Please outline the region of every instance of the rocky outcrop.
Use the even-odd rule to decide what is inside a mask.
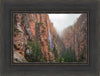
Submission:
[[[16,51],[20,53],[24,56],[25,46],[26,48],[27,42],[26,37],[24,35],[21,31],[19,32],[14,32],[14,47]]]
[[[19,53],[16,51],[15,50],[13,54],[14,62],[15,63],[26,63],[27,61],[24,57],[24,56]]]
[[[13,35],[14,41],[14,48],[16,51],[24,56],[24,54],[25,48],[27,44],[27,40],[25,34],[24,36],[24,32],[21,26],[22,19],[21,21],[22,15],[21,14],[17,14],[15,15],[16,19],[15,17],[16,21],[16,25],[14,27],[14,37]]]

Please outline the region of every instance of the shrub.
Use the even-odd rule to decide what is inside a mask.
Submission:
[[[31,56],[26,57],[29,62],[45,62],[47,60],[45,59],[47,58],[43,57],[39,43],[35,41],[30,42],[29,40],[28,42],[28,46],[30,46],[32,51],[30,55]]]
[[[76,60],[75,51],[70,48],[72,47],[67,48],[69,49],[63,51],[61,57],[62,59],[63,57],[64,62],[76,62]]]
[[[39,22],[35,23],[38,25],[43,25],[43,23]]]
[[[64,62],[64,58],[62,56],[60,59],[60,62]]]
[[[59,59],[57,58],[55,58],[56,62],[59,62]]]
[[[53,52],[56,60],[57,57],[58,59],[58,54],[56,49],[54,45]]]

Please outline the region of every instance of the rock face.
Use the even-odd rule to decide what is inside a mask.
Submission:
[[[79,58],[83,57],[85,62],[86,60],[84,59],[87,59],[86,53],[87,51],[86,52],[87,48],[86,50],[87,45],[86,41],[87,43],[87,18],[86,14],[82,14],[78,19],[76,23],[74,25],[67,28],[63,31],[62,40],[64,44],[66,49],[68,49],[70,46],[72,50],[73,48],[75,51],[77,61],[82,60]]]
[[[14,63],[24,63],[22,62],[26,63],[27,61],[24,57],[24,56],[19,53],[15,51],[14,51],[13,55],[14,53],[13,57],[14,59]]]
[[[41,51],[44,57],[46,57],[47,62],[50,61],[54,62],[55,60],[55,58],[53,52],[50,52],[53,50],[49,50],[48,52],[48,47],[50,47],[49,43],[48,45],[49,40],[49,36],[48,38],[49,34],[48,31],[50,30],[52,30],[52,31],[50,31],[50,36],[52,32],[53,34],[53,32],[54,31],[50,28],[52,26],[53,28],[53,24],[51,22],[48,15],[46,14],[33,14],[23,13],[21,14],[17,13],[16,15],[15,13],[14,19],[15,17],[14,21],[16,22],[14,22],[15,26],[14,24],[15,30],[14,28],[15,33],[14,31],[14,45],[15,51],[16,51],[24,56],[25,54],[26,49],[28,46],[27,41],[31,41],[30,42],[34,40],[38,41],[39,44],[41,48]],[[18,32],[15,31],[16,29]]]
[[[61,39],[57,33],[55,29],[54,30],[54,31],[52,35],[52,39],[53,43],[57,50],[59,56],[60,58],[60,55],[61,51],[65,50],[65,47]]]
[[[36,37],[39,42],[40,46],[41,46],[41,50],[44,57],[45,56],[47,58],[47,62],[49,60],[48,51],[48,27],[46,23],[47,18],[46,20],[47,16],[44,14],[40,14],[42,15],[38,15],[37,18],[40,18],[40,20],[38,19],[40,22],[37,22],[36,27],[36,29],[39,29],[37,30],[36,31],[37,35],[36,33],[37,36]],[[41,17],[39,17],[39,16],[40,16]]]
[[[63,33],[62,40],[64,44],[66,49],[70,47],[71,45],[72,49],[74,49],[74,41],[75,43],[74,38],[75,40],[74,36],[75,38],[74,33],[74,28],[71,26],[70,26],[64,30]]]
[[[87,49],[87,18],[86,14],[84,14],[80,16],[80,17],[74,26],[75,26],[75,42],[78,42],[76,43],[75,44],[75,50],[77,50],[76,53],[77,59],[79,60],[82,53],[84,55],[82,56],[86,59],[87,59],[86,56],[87,58],[86,53],[88,51],[83,51]]]
[[[27,40],[25,34],[24,36],[24,31],[22,30],[21,23],[22,19],[21,21],[22,15],[20,14],[16,14],[16,25],[14,27],[14,37],[13,35],[14,41],[14,49],[18,52],[24,56],[24,54],[25,48],[27,44]]]
[[[25,46],[27,45],[27,41],[26,38],[22,32],[17,32],[19,33],[15,32],[14,33],[14,47],[16,50],[16,51],[20,53],[24,56]]]

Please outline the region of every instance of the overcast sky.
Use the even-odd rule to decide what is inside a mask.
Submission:
[[[56,30],[59,34],[59,36],[64,29],[65,28],[69,26],[74,24],[76,22],[77,18],[80,18],[78,17],[82,14],[48,14],[51,21],[52,23],[53,21],[53,24]]]

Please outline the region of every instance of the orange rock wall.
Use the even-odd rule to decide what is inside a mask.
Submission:
[[[76,58],[78,61],[82,53],[83,50],[84,52],[84,46],[88,47],[87,46],[87,42],[86,44],[87,40],[87,18],[86,14],[82,14],[74,25],[69,27],[65,29],[63,33],[62,40],[66,48],[66,49],[70,47],[75,50]],[[84,57],[86,58],[87,57],[85,52]]]

